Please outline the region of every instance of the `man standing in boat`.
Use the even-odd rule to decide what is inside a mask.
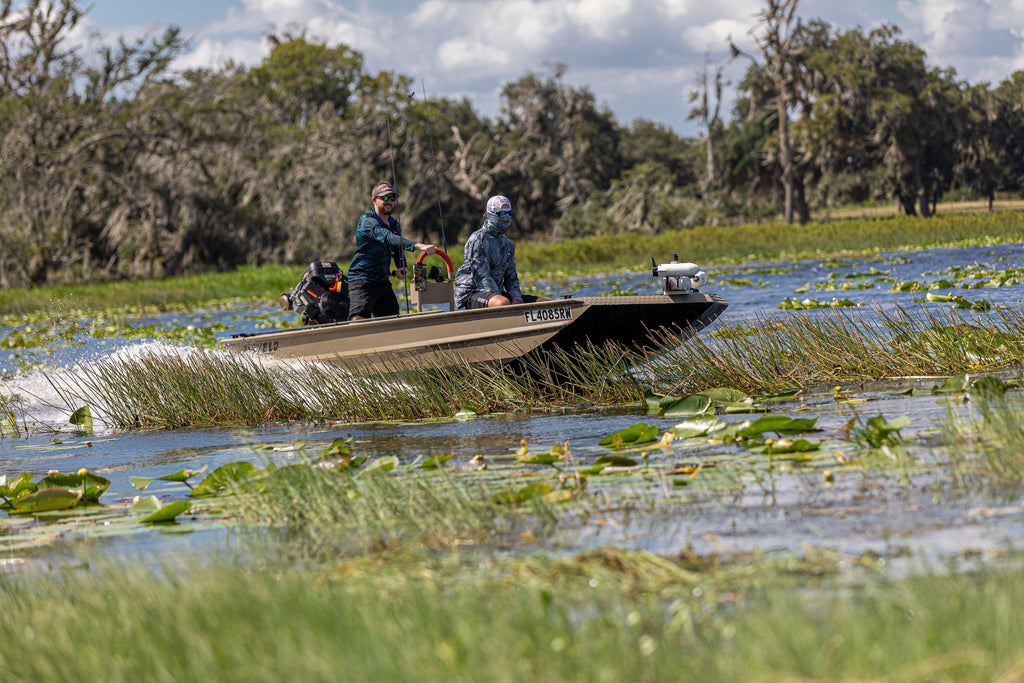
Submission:
[[[511,225],[513,212],[510,201],[507,197],[499,195],[488,199],[482,226],[470,235],[464,247],[464,262],[455,275],[454,285],[456,307],[462,309],[493,307],[527,302],[544,301],[535,296],[522,294],[515,264],[515,248],[513,243],[505,234]]]
[[[429,255],[436,251],[436,246],[416,242],[402,237],[399,222],[393,215],[398,196],[394,187],[386,181],[380,181],[372,188],[371,199],[373,210],[361,216],[356,231],[356,251],[349,268],[350,306],[349,320],[357,320],[375,317],[398,315],[401,309],[390,282],[390,261],[394,261],[397,278],[404,279],[408,273],[403,250],[408,251],[420,250]]]

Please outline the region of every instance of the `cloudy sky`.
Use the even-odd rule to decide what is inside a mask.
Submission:
[[[496,115],[502,85],[531,71],[545,73],[545,64],[561,62],[569,66],[565,81],[589,88],[600,104],[607,105],[623,125],[640,116],[661,122],[686,136],[700,133],[687,118],[687,93],[694,88],[706,56],[717,64],[726,61],[728,37],[754,53],[749,33],[765,0],[94,0],[87,21],[106,38],[134,37],[175,24],[192,38],[191,49],[177,66],[219,66],[229,59],[253,66],[269,53],[262,34],[273,28],[305,27],[308,35],[332,45],[343,43],[363,53],[368,71],[392,70],[410,77],[431,96],[468,97],[482,116]],[[960,77],[973,83],[998,82],[1024,66],[1024,2],[1020,0],[802,0],[796,13],[804,19],[820,18],[842,29],[871,28],[886,22],[898,24],[905,37],[924,49],[932,66],[954,67]],[[738,80],[743,66],[737,62],[726,75]]]

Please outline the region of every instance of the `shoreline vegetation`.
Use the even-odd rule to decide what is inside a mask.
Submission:
[[[795,260],[831,255],[975,244],[980,241],[1003,242],[1024,239],[1024,213],[1012,210],[995,213],[960,213],[951,206],[940,205],[940,214],[927,219],[916,217],[854,218],[801,225],[775,223],[728,227],[706,226],[652,236],[627,233],[546,243],[517,240],[517,262],[522,280],[567,277],[571,275],[616,270],[648,270],[651,256],[664,263],[675,252],[680,259],[704,266],[741,267],[745,261],[782,259]],[[279,294],[292,288],[306,264],[293,266],[275,265],[246,266],[230,273],[210,273],[164,279],[139,279],[89,284],[0,290],[0,310],[9,315],[51,310],[85,312],[129,308],[173,310],[228,301],[264,301],[275,307]],[[448,252],[454,263],[462,262],[461,245],[450,245]]]

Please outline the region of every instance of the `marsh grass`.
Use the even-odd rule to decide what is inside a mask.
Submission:
[[[260,300],[275,304],[280,293],[293,287],[304,267],[274,266],[245,266],[231,273],[208,273],[163,279],[122,281],[41,287],[31,289],[11,288],[0,290],[0,310],[5,314],[25,314],[37,311],[56,311],[68,314],[144,307],[162,311],[228,300]]]
[[[486,479],[458,481],[455,475],[448,477],[436,473],[420,476],[408,472],[403,476],[388,475],[385,469],[362,470],[350,475],[331,470],[329,466],[308,466],[303,464],[283,467],[270,473],[257,492],[242,489],[223,499],[225,512],[239,517],[249,527],[277,529],[289,552],[295,558],[319,560],[385,552],[398,553],[412,549],[415,553],[482,544],[512,532],[516,516],[508,514],[510,508],[500,506],[487,491]],[[533,519],[551,518],[550,514],[537,515],[538,507],[532,506]]]
[[[47,375],[69,410],[87,404],[107,423],[117,428],[168,428],[220,424],[259,424],[278,421],[345,422],[451,417],[466,407],[476,412],[504,412],[560,405],[634,403],[643,397],[643,387],[627,373],[629,364],[638,358],[613,345],[578,353],[561,351],[532,358],[530,372],[494,366],[438,365],[413,372],[397,366],[371,371],[350,371],[342,364],[308,362],[263,364],[254,356],[222,354],[195,349],[152,352],[128,358],[103,359],[82,367],[79,372]]]
[[[950,456],[949,475],[955,488],[966,491],[989,491],[1017,498],[1024,483],[1024,408],[1018,400],[989,396],[975,396],[973,401],[977,410],[966,417],[949,412],[942,431]]]
[[[911,377],[1001,370],[1024,362],[1024,315],[1020,310],[1002,309],[987,314],[953,309],[922,309],[915,313],[901,307],[890,309],[877,307],[869,311],[827,309],[807,314],[764,314],[707,332],[675,345],[654,367],[653,381],[675,390],[671,383],[690,389],[724,386],[754,393],[769,393],[795,388]]]
[[[957,214],[941,215],[926,219],[905,216],[882,219],[857,219],[799,225],[777,223],[731,227],[700,226],[691,230],[669,232],[654,236],[624,233],[545,244],[537,243],[517,244],[517,264],[521,272],[533,276],[556,270],[576,271],[599,268],[647,268],[652,255],[661,262],[674,252],[682,259],[706,265],[713,263],[740,263],[754,259],[801,258],[817,255],[850,252],[874,252],[905,248],[923,248],[982,240],[988,243],[1019,241],[1024,214],[1008,211],[995,214]]]
[[[1016,680],[1023,674],[1024,579],[1018,569],[990,570],[959,576],[938,575],[844,587],[830,579],[836,566],[826,560],[781,562],[748,557],[718,568],[712,562],[662,558],[639,552],[604,549],[558,560],[531,557],[499,563],[461,563],[455,554],[441,561],[387,563],[378,558],[339,564],[334,571],[314,573],[218,563],[202,568],[164,568],[158,574],[140,566],[94,566],[90,571],[0,576],[0,665],[22,680],[435,680],[670,681],[801,680]]]
[[[682,339],[665,333],[663,353],[629,352],[615,344],[533,355],[516,367],[439,362],[434,366],[412,372],[396,365],[371,372],[350,370],[341,365],[314,362],[263,364],[252,356],[222,354],[194,349],[102,360],[83,367],[77,374],[48,375],[70,410],[88,404],[114,428],[163,428],[234,423],[257,424],[282,421],[350,422],[451,417],[465,408],[479,413],[642,403],[645,387],[666,394],[692,393],[714,387],[728,387],[756,395],[820,386],[911,377],[990,372],[1019,366],[1024,360],[1024,312],[1010,308],[986,312],[923,308],[915,312],[899,307],[892,309],[855,310],[841,309],[763,315]]]

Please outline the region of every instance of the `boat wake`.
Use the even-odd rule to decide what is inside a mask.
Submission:
[[[68,422],[76,412],[87,405],[92,421],[92,432],[98,435],[115,431],[114,426],[105,418],[110,412],[101,392],[92,392],[88,390],[99,366],[127,365],[147,357],[174,357],[183,358],[206,351],[195,347],[170,345],[157,342],[130,343],[108,353],[81,360],[68,367],[34,368],[8,379],[0,379],[0,420],[5,420],[4,433],[61,432],[81,431],[82,427]]]

